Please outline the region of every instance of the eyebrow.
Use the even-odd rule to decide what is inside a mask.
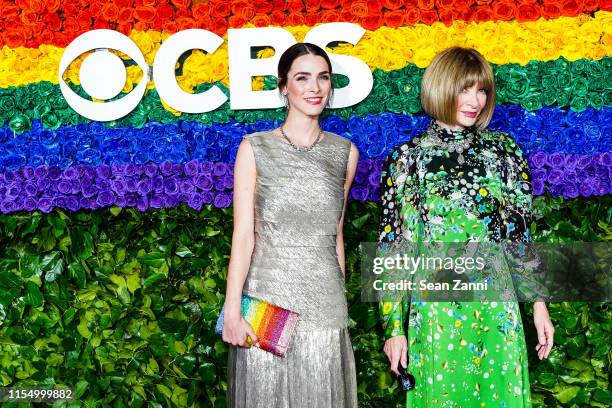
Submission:
[[[296,72],[298,73],[294,74],[294,77],[300,75],[306,75],[308,76],[312,74],[308,72]],[[329,74],[329,71],[323,71],[318,74],[318,75],[327,74]]]

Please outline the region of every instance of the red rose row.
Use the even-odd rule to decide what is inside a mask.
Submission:
[[[580,14],[612,9],[612,1],[608,0],[362,0],[231,0],[192,0],[63,0],[24,0],[8,1],[0,0],[0,46],[7,45],[12,48],[22,46],[34,48],[44,43],[64,47],[80,34],[93,29],[104,28],[113,29],[128,35],[132,30],[144,31],[149,29],[171,33],[190,28],[202,28],[223,35],[229,27],[241,27],[250,22],[258,26],[293,26],[340,21],[356,23],[369,30],[374,30],[382,26],[395,27],[413,25],[420,22],[429,25],[437,21],[449,25],[456,20],[480,22],[502,20],[534,21],[541,17],[549,19],[565,16],[574,17]]]

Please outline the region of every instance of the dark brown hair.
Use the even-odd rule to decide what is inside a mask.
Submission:
[[[277,73],[279,93],[286,86],[288,73],[290,70],[294,60],[303,55],[307,55],[308,54],[323,57],[328,65],[328,70],[331,78],[332,70],[332,64],[325,50],[315,44],[309,43],[296,43],[287,49],[281,56],[279,60]],[[332,92],[333,94],[333,87]]]

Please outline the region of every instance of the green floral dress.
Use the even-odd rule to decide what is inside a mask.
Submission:
[[[382,171],[382,209],[379,248],[391,246],[403,241],[476,242],[530,241],[531,217],[531,183],[527,164],[519,147],[511,137],[504,133],[470,128],[451,132],[432,122],[424,133],[410,141],[397,146],[389,155]],[[401,302],[380,302],[381,315],[386,338],[406,334],[408,341],[409,370],[416,378],[416,388],[407,393],[407,407],[455,407],[459,408],[484,407],[531,407],[526,346],[520,312],[517,301],[449,302],[422,301],[412,291],[410,299],[403,297]],[[466,140],[470,142],[468,148],[461,152],[454,148]]]

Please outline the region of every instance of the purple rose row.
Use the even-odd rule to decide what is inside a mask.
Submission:
[[[588,197],[594,195],[604,195],[612,193],[612,153],[608,152],[589,155],[568,154],[558,153],[549,154],[539,151],[528,155],[528,161],[531,172],[533,191],[535,195],[544,194],[546,187],[553,196],[561,196],[572,199],[581,196]]]
[[[58,167],[26,167],[13,171],[0,172],[0,212],[7,213],[23,210],[49,212],[55,207],[76,211],[80,209],[94,209],[112,206],[134,207],[141,211],[151,208],[173,207],[183,203],[199,211],[204,204],[212,204],[216,207],[227,207],[231,205],[233,184],[233,165],[221,162],[201,162],[194,160],[184,164],[170,163],[136,165],[132,164],[111,166],[105,165],[95,167],[80,165],[69,167],[63,170]],[[580,196],[603,195],[612,193],[612,153],[599,153],[589,156],[558,153],[548,155],[542,152],[535,152],[528,157],[533,181],[533,191],[535,195],[544,194],[546,187],[555,196],[561,195],[568,198]],[[378,201],[380,172],[383,164],[383,159],[366,159],[359,162],[349,199],[361,201]]]

